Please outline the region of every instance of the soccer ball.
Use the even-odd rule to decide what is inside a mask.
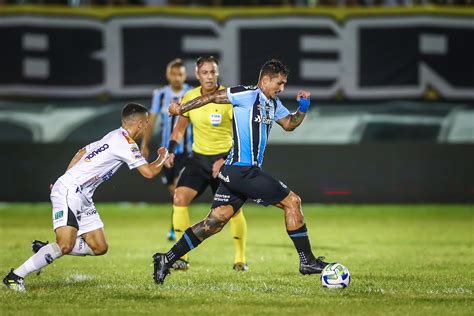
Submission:
[[[329,263],[323,270],[320,277],[323,287],[330,288],[345,288],[349,286],[350,282],[350,274],[348,269],[343,265],[339,263]]]

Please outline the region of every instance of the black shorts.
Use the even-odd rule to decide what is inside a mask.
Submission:
[[[162,175],[161,177],[163,184],[168,185],[172,185],[176,181],[174,180],[178,178],[181,171],[184,166],[186,159],[188,155],[187,153],[183,153],[181,154],[176,154],[174,160],[174,164],[172,168],[169,168],[163,167],[162,171]]]
[[[219,185],[219,180],[212,177],[212,169],[214,162],[227,156],[227,153],[215,155],[204,155],[193,152],[192,156],[189,156],[184,165],[184,167],[178,180],[177,187],[188,187],[198,191],[196,198],[203,193],[208,186],[210,186],[214,195]]]
[[[225,205],[232,205],[234,212],[240,209],[249,197],[257,203],[265,206],[278,204],[289,195],[290,189],[282,182],[276,179],[256,166],[249,167],[233,166],[224,165],[221,169],[219,174],[220,186],[215,194],[211,209]]]

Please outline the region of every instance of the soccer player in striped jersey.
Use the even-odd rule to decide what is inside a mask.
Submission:
[[[261,68],[257,86],[239,86],[217,91],[210,95],[202,96],[181,104],[171,104],[169,108],[171,115],[181,115],[210,103],[224,104],[231,103],[233,107],[233,147],[219,173],[220,184],[213,201],[210,212],[204,220],[188,228],[181,239],[166,253],[157,253],[153,256],[154,262],[154,278],[157,283],[163,283],[174,261],[196,247],[205,239],[219,232],[233,215],[249,198],[262,205],[273,205],[284,210],[286,230],[294,244],[300,259],[299,271],[303,274],[321,273],[327,263],[323,261],[323,257],[316,258],[312,252],[301,206],[301,199],[283,183],[261,169],[267,140],[274,121],[287,131],[292,131],[301,124],[310,105],[310,92],[300,90],[295,98],[299,104],[297,111],[291,114],[283,105],[277,95],[284,90],[289,71],[279,60],[269,60]]]
[[[194,141],[192,147],[192,154],[186,162],[178,181],[174,196],[173,207],[173,223],[177,238],[181,237],[190,223],[188,207],[192,201],[210,187],[214,194],[220,184],[217,175],[232,145],[232,104],[216,104],[210,103],[203,107],[186,113],[180,116],[172,133],[169,146],[170,158],[164,166],[171,166],[176,160],[174,153],[181,142],[185,130],[192,124]],[[219,90],[225,91],[225,87],[218,85],[218,60],[213,56],[199,58],[196,62],[195,74],[201,86],[191,90],[184,95],[182,103],[203,95],[210,95]],[[233,269],[237,271],[248,271],[245,255],[245,248],[247,228],[245,218],[241,210],[236,210],[235,214],[230,221],[235,250]],[[184,256],[175,262],[172,268],[186,270],[188,263],[188,257]]]
[[[142,140],[141,149],[145,158],[149,159],[149,151],[148,147],[153,134],[154,128],[159,117],[161,120],[161,147],[167,147],[174,127],[178,117],[168,115],[168,107],[171,102],[179,103],[185,93],[192,88],[185,82],[187,77],[186,69],[182,60],[178,58],[169,62],[166,69],[166,78],[169,84],[159,89],[154,90],[149,120],[149,125],[147,131]],[[186,158],[191,152],[191,148],[193,140],[192,131],[192,127],[190,124],[184,132],[183,141],[175,149],[174,165],[170,167],[164,167],[162,173],[162,181],[167,187],[171,197],[173,197],[180,170],[183,168]],[[171,221],[171,227],[167,236],[170,241],[176,240],[173,224]]]
[[[98,186],[112,177],[125,162],[130,169],[137,169],[140,174],[146,178],[150,179],[154,177],[161,171],[163,163],[168,156],[167,148],[161,147],[158,151],[158,158],[149,164],[143,157],[135,140],[141,137],[147,128],[148,112],[147,108],[137,103],[128,103],[122,110],[122,126],[110,132],[101,139],[87,145],[78,151],[69,164],[65,173],[51,186],[52,218],[56,239],[55,243],[43,243],[36,249],[36,253],[16,269],[12,269],[2,281],[10,289],[18,291],[25,291],[24,278],[29,274],[45,267],[64,255],[83,256],[96,256],[106,254],[108,247],[102,221],[93,201],[93,194]]]

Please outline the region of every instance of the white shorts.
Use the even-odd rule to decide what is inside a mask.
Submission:
[[[91,200],[86,197],[73,185],[65,186],[61,181],[57,181],[52,188],[50,197],[52,204],[52,217],[54,230],[60,227],[67,226],[72,226],[78,228],[78,236],[97,229],[105,227],[98,213],[92,200]]]

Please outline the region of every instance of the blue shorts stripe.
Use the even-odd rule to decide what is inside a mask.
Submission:
[[[190,249],[190,250],[194,248],[194,247],[190,239],[187,235],[188,234],[184,233],[183,236],[185,239]]]

